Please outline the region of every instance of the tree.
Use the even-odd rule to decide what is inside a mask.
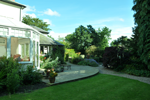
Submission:
[[[74,31],[73,34],[68,35],[65,37],[67,42],[68,40],[71,44],[71,48],[75,49],[76,52],[82,52],[80,53],[85,54],[85,51],[89,46],[94,45],[98,47],[99,45],[102,50],[103,47],[103,49],[108,46],[108,41],[110,36],[111,30],[110,30],[106,27],[103,28],[101,32],[100,28],[97,32],[91,25],[87,25],[87,28],[81,25],[79,27],[75,29],[75,33]]]
[[[139,39],[139,35],[140,35],[138,30],[138,26],[134,26],[136,27],[132,28],[133,33],[131,39],[130,44],[131,52],[135,57],[139,57],[137,50],[139,49],[138,44]]]
[[[111,31],[109,28],[105,27],[103,29],[102,27],[102,31],[99,27],[97,31],[97,32],[99,36],[99,40],[98,44],[101,49],[101,50],[105,50],[105,47],[108,47],[109,45],[108,41],[112,38],[110,38],[111,34],[110,35]]]
[[[134,5],[132,9],[134,11],[135,11],[134,17],[135,19],[135,24],[139,27],[136,27],[138,32],[139,32],[139,37],[138,41],[139,40],[137,44],[138,48],[137,51],[138,49],[138,53],[140,57],[140,58],[142,61],[144,63],[149,66],[148,67],[150,70],[150,25],[149,21],[150,15],[150,0],[134,0]]]
[[[22,22],[28,25],[36,26],[46,31],[51,30],[50,28],[47,27],[51,24],[47,24],[47,22],[43,22],[45,21],[38,19],[40,18],[33,18],[28,15],[27,15],[23,17]]]
[[[127,38],[127,36],[122,36],[118,38],[116,38],[118,39],[111,42],[111,46],[115,46],[120,47],[118,46],[125,48],[125,49],[129,49],[130,45],[130,43],[131,39]]]
[[[70,49],[71,49],[70,47],[70,43],[67,41],[66,42],[64,37],[62,37],[58,36],[58,40],[55,40],[58,42],[65,45],[65,48]]]
[[[73,48],[76,52],[82,52],[80,53],[85,54],[85,52],[86,48],[90,46],[92,41],[93,40],[89,37],[91,36],[89,33],[88,29],[85,27],[81,25],[79,27],[75,29],[75,33],[74,31],[73,34],[68,35],[65,37],[67,41],[68,41],[72,44],[70,45],[72,49]]]

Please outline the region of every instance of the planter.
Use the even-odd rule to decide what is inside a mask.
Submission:
[[[48,79],[50,71],[51,70],[47,70],[46,73],[46,79]]]
[[[49,78],[50,83],[55,83],[55,77],[51,78]]]

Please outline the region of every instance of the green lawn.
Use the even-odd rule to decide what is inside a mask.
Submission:
[[[0,100],[150,100],[150,85],[145,83],[140,82],[136,80],[129,79],[121,77],[103,74],[98,74],[96,76],[78,81],[67,83],[59,85],[52,86],[34,91],[30,93],[17,94],[11,95],[11,99],[9,96],[6,96],[0,97]]]

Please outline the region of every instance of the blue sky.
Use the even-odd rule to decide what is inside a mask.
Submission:
[[[74,32],[76,28],[80,26],[78,25],[82,25],[86,27],[88,25],[92,25],[96,30],[99,28],[107,27],[112,30],[111,35],[112,40],[110,40],[109,43],[113,40],[116,39],[121,36],[128,36],[129,39],[132,34],[132,27],[134,27],[134,19],[133,15],[134,13],[132,10],[133,5],[133,0],[36,0],[38,1],[32,0],[14,0],[17,2],[26,5],[27,7],[22,11],[23,15],[27,14],[33,17],[35,17],[43,20],[50,24],[51,31],[49,31],[51,36],[55,38],[53,39],[58,39],[58,36],[63,37]]]

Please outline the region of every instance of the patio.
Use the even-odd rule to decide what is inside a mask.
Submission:
[[[58,76],[56,78],[55,83],[51,83],[50,84],[49,79],[45,79],[45,77],[41,80],[45,83],[47,83],[47,85],[55,85],[64,83],[68,82],[82,79],[93,76],[99,73],[99,67],[94,67],[79,65],[72,64],[68,62],[67,61],[67,66],[68,64],[71,65],[71,70],[69,69],[68,71],[66,66],[63,72],[58,73]],[[41,72],[44,72],[44,69],[40,69]]]

